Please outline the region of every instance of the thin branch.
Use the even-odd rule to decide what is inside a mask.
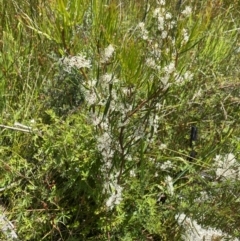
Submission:
[[[0,124],[0,128],[9,129],[17,131],[25,132],[30,133],[32,133],[32,130],[30,129],[21,128],[9,126],[4,125]]]

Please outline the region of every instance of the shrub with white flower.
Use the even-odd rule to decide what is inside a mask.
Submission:
[[[202,75],[208,76],[197,64],[203,60],[199,56],[207,51],[201,49],[202,43],[207,36],[204,23],[189,18],[192,11],[190,7],[182,5],[177,17],[175,10],[171,8],[169,3],[162,0],[147,4],[144,19],[138,19],[130,26],[125,21],[123,29],[115,29],[116,23],[107,28],[102,23],[112,21],[107,12],[103,20],[99,22],[96,15],[95,27],[101,22],[100,35],[93,36],[101,43],[88,49],[89,61],[85,56],[80,54],[63,60],[64,68],[71,73],[72,68],[78,69],[87,68],[87,73],[79,71],[84,79],[81,84],[85,95],[84,102],[90,122],[94,127],[96,146],[99,156],[96,166],[99,172],[96,178],[97,185],[104,187],[98,201],[103,205],[96,212],[107,212],[114,221],[113,231],[109,231],[109,238],[125,222],[126,217],[134,217],[129,222],[141,222],[138,235],[142,235],[147,229],[145,237],[150,233],[157,233],[161,239],[166,239],[162,234],[160,228],[153,225],[169,222],[168,215],[159,219],[158,214],[169,208],[172,218],[176,208],[180,210],[190,206],[193,210],[192,199],[196,205],[205,202],[215,202],[214,191],[205,192],[204,187],[217,188],[212,181],[211,185],[200,175],[207,166],[201,158],[201,153],[196,160],[196,164],[188,161],[189,145],[187,129],[201,118],[205,125],[206,119],[198,101],[208,91],[202,83]],[[110,14],[116,10],[116,14],[126,11],[124,4],[114,5],[103,6]],[[168,195],[167,208],[158,205],[157,196],[159,192]],[[198,237],[195,232],[185,231],[189,239],[208,238],[205,234]],[[220,167],[216,166],[217,175],[225,176]],[[197,110],[193,109],[192,100],[196,100]],[[108,230],[108,224],[102,218],[101,222],[105,223],[104,229]],[[147,215],[151,220],[147,221]],[[129,205],[130,209],[124,208]],[[199,227],[200,232],[204,230]],[[201,34],[197,35],[198,30]]]

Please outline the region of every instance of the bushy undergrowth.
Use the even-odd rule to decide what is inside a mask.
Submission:
[[[0,83],[1,133],[0,141],[1,165],[1,199],[7,216],[13,223],[20,240],[164,240],[222,240],[228,236],[239,238],[240,234],[239,207],[239,130],[238,126],[239,86],[238,56],[239,52],[238,19],[239,3],[230,1],[158,1],[148,0],[134,1],[116,0],[108,1],[92,0],[14,1],[1,1]],[[197,137],[189,132],[198,129]]]

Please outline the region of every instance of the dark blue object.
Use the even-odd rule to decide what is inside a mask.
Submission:
[[[193,142],[191,141],[196,141],[197,139],[197,131],[198,133],[197,127],[193,126],[191,128],[190,141]]]
[[[193,150],[191,150],[189,154],[188,161],[192,161],[196,158],[197,154],[197,152]]]

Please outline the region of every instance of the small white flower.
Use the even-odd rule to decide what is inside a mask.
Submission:
[[[162,143],[159,148],[160,149],[162,150],[167,148],[167,145]]]
[[[163,31],[161,35],[162,39],[165,39],[166,38],[168,34],[167,31]]]
[[[98,148],[100,151],[104,149],[109,149],[111,144],[111,139],[110,135],[106,132],[104,133],[100,136],[98,138]]]
[[[163,14],[164,10],[165,9],[160,8],[156,8],[153,12],[153,18],[156,18],[157,19],[158,29],[158,30],[162,30],[160,31],[164,30],[164,28],[165,18],[167,17],[163,16],[162,12]],[[167,16],[170,17],[170,15]]]
[[[102,80],[107,83],[108,83],[112,82],[113,78],[113,75],[111,74],[107,74],[109,73],[105,74],[102,76]]]
[[[169,20],[169,19],[173,18],[172,17],[171,13],[167,12],[165,16],[165,18]]]
[[[163,29],[164,31],[164,26],[165,20],[163,16],[158,16],[158,30],[162,31]]]
[[[152,53],[156,59],[160,59],[161,55],[161,49],[158,45],[157,42],[153,47]]]
[[[193,79],[193,75],[190,71],[186,71],[184,74],[184,79],[187,80],[191,81]]]
[[[114,76],[114,75],[110,73],[108,73],[104,74],[101,78],[101,81],[104,83],[108,83],[106,84],[113,83],[117,83],[119,80],[115,77]]]
[[[187,17],[188,16],[192,13],[192,8],[190,6],[186,6],[186,7],[182,12],[183,15]]]
[[[173,29],[176,25],[176,21],[171,21],[169,25],[168,24],[169,29]],[[174,44],[173,40],[172,41]]]
[[[88,82],[88,87],[90,88],[94,88],[96,85],[97,81],[94,79]]]
[[[187,29],[183,28],[183,41],[184,43],[188,42],[189,38],[189,35]]]
[[[167,86],[168,84],[169,79],[169,75],[165,75],[165,76],[161,78],[161,81],[164,86]]]
[[[106,131],[109,129],[109,123],[106,121],[102,121],[101,124],[101,128]]]
[[[176,84],[181,84],[185,82],[183,81],[191,81],[193,77],[193,74],[189,71],[187,71],[183,74],[185,75],[181,75],[178,73],[174,73],[175,81]]]
[[[90,92],[91,91],[86,91],[85,98],[86,98],[86,102],[90,105],[92,105],[96,103],[97,103],[98,100],[97,97],[96,93],[92,91]]]
[[[106,202],[106,206],[108,207],[112,207],[114,205],[115,197],[113,194],[112,196],[110,196],[108,200]]]
[[[175,65],[173,62],[171,63],[167,66],[164,67],[165,72],[168,74],[172,74],[175,70]]]
[[[178,73],[176,73],[174,74],[175,82],[176,84],[180,84],[183,83],[184,79],[183,76]]]
[[[152,58],[147,58],[146,61],[146,65],[151,68],[153,69],[157,69],[158,66],[157,65],[154,59]]]
[[[160,166],[160,169],[164,171],[168,169],[172,169],[173,167],[173,165],[171,161],[169,160],[165,162]]]
[[[111,58],[112,57],[115,50],[113,46],[111,44],[106,48],[105,48],[101,61],[101,63],[107,63]]]
[[[145,23],[144,22],[140,22],[138,25],[139,28],[141,29],[145,29]]]
[[[163,6],[165,5],[165,0],[157,0],[157,3]]]
[[[90,117],[92,124],[95,126],[99,125],[101,121],[101,118],[99,117],[95,114],[91,114]]]
[[[130,170],[130,176],[132,177],[136,177],[136,175],[135,170]]]
[[[156,18],[161,14],[161,9],[160,8],[156,8],[153,12],[153,17]]]

